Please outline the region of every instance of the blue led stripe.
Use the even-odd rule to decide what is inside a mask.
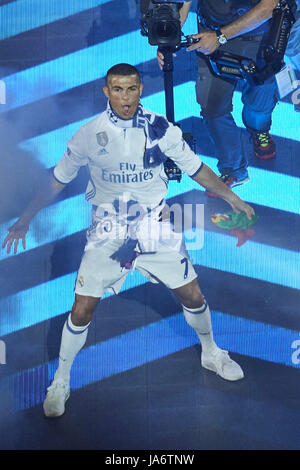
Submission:
[[[0,307],[1,311],[0,322],[0,337],[4,336],[44,321],[48,320],[71,310],[74,299],[74,289],[77,273],[74,272],[49,281],[5,298],[0,299]],[[126,277],[122,290],[127,290],[144,284],[148,281],[140,273],[134,271]],[[114,294],[106,293],[103,299]]]
[[[219,346],[230,351],[264,360],[297,368],[300,368],[300,360],[293,355],[294,351],[293,346],[294,341],[300,340],[300,331],[292,330],[277,326],[270,325],[264,322],[260,322],[234,316],[220,312],[213,312],[212,318],[213,330]],[[300,343],[298,348],[300,350]]]
[[[190,246],[190,255],[194,264],[203,265],[210,268],[232,273],[297,289],[300,289],[300,278],[299,274],[300,260],[300,253],[262,244],[252,241],[248,241],[240,247],[236,247],[237,238],[220,233],[205,231],[204,236],[204,245],[202,249],[198,250],[194,249]],[[187,230],[186,235],[189,239],[192,239],[191,233]]]
[[[0,321],[0,337],[22,329],[46,320],[56,316],[71,309],[74,298],[74,288],[76,277],[76,273],[72,273],[59,278],[54,279],[27,290],[19,292],[13,295],[0,300],[3,315]]]
[[[62,156],[66,149],[67,143],[72,136],[76,133],[81,126],[96,117],[96,115],[89,118],[76,122],[67,125],[49,132],[27,140],[19,143],[19,147],[33,155],[33,158],[45,167],[48,168],[55,166]]]
[[[6,77],[4,80],[6,87],[6,100],[7,104],[1,106],[0,111],[4,112],[8,110],[34,102],[101,78],[106,75],[107,70],[116,63],[123,62],[127,62],[133,65],[151,60],[156,57],[156,48],[148,44],[148,43],[138,30],[76,52],[67,55]],[[133,48],[140,51],[133,61]]]
[[[300,141],[300,118],[294,110],[292,103],[280,102],[275,108],[272,115],[272,121],[271,134],[297,141]],[[195,92],[195,83],[190,81],[176,86],[174,90],[175,116],[177,122],[192,116],[200,117],[200,108],[196,101]],[[164,90],[143,98],[142,100],[145,107],[161,114],[165,114],[165,105]],[[241,118],[242,114],[241,92],[235,92],[233,99],[233,116],[238,126],[245,128]],[[192,98],[187,100],[187,96]]]
[[[85,199],[85,195],[81,194],[71,198],[63,200],[55,204],[45,208],[32,220],[29,232],[26,237],[26,250],[30,250],[70,235],[88,228],[91,222],[91,205]],[[0,235],[1,243],[6,237],[8,228],[16,221],[16,218],[5,223],[0,226]],[[13,254],[8,254],[1,246],[0,257],[0,261],[7,258]],[[19,253],[23,250],[21,242],[19,248]]]
[[[253,167],[248,168],[250,178],[250,182],[244,185],[234,188],[234,190],[242,199],[251,203],[266,206],[271,208],[293,213],[300,214],[300,198],[298,197],[300,193],[300,179],[296,177],[268,171]],[[264,186],[264,190],[262,192],[262,186]]]
[[[82,350],[76,358],[72,368],[71,381],[71,388],[75,390],[117,374],[119,374],[198,344],[199,341],[194,331],[187,324],[182,313],[180,313],[112,338],[108,340],[88,347]],[[300,339],[299,332],[246,319],[219,312],[212,312],[212,322],[215,340],[221,348],[247,356],[289,366],[296,368],[300,367],[299,355],[292,345]],[[34,385],[34,378],[44,375],[44,380],[52,381],[57,365],[57,360],[47,363],[17,374],[13,378],[13,382],[18,386],[15,398],[19,410],[31,407],[39,404],[43,401],[45,389],[49,383],[43,383],[43,387]],[[22,391],[22,383],[26,383],[26,392]]]
[[[199,265],[261,280],[293,288],[300,288],[299,270],[300,260],[300,255],[294,252],[249,241],[241,247],[236,248],[236,238],[213,232],[205,232],[204,248],[197,251],[191,249],[190,253],[193,263]],[[39,285],[0,300],[0,337],[10,333],[56,316],[70,309],[73,301],[74,273],[72,273]],[[148,281],[134,270],[133,275],[128,275],[122,290],[141,285]],[[189,238],[189,231],[185,233]],[[45,299],[44,303],[39,299]]]
[[[234,188],[233,191],[243,199],[249,203],[268,207],[296,214],[300,214],[300,206],[299,197],[295,196],[300,194],[300,179],[296,177],[284,174],[273,172],[249,166],[248,169],[250,180],[248,183]],[[192,189],[203,190],[200,186],[184,173],[180,185],[180,195]],[[217,161],[215,158],[199,155],[202,161],[218,174]],[[170,183],[168,193],[168,198],[172,198],[179,194],[178,187]]]
[[[17,0],[12,3],[2,6],[0,10],[1,20],[0,40],[43,26],[51,22],[56,21],[83,11],[92,8],[102,5],[111,1],[112,0],[81,0],[71,1],[53,0],[49,1],[45,0]]]
[[[79,0],[68,2],[60,0],[17,0],[12,3],[0,7],[1,21],[0,40],[43,26],[47,24],[81,12],[85,10],[100,6],[110,2],[113,4],[113,0]],[[196,14],[191,12],[184,26],[184,30],[185,34],[197,33],[196,18]]]

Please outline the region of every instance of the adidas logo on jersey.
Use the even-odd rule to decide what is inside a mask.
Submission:
[[[97,155],[101,155],[108,154],[108,153],[104,147],[103,149],[99,150],[97,154]]]

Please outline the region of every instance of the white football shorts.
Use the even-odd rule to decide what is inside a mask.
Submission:
[[[117,240],[113,239],[103,245],[90,247],[84,252],[78,272],[75,288],[75,294],[100,298],[108,291],[118,295],[127,275],[132,270],[121,267],[120,262],[112,259],[111,255],[116,252],[123,242],[122,240]],[[135,259],[134,268],[143,275],[151,282],[156,283],[161,282],[171,289],[175,289],[189,283],[194,280],[197,276],[183,242],[179,251],[170,248],[164,243],[158,243],[157,250],[153,253],[142,253]]]

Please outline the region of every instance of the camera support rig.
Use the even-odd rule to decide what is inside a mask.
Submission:
[[[159,51],[164,55],[164,63],[163,68],[164,80],[165,102],[166,116],[169,122],[175,124],[174,103],[173,71],[174,69],[173,59],[173,55],[175,48],[168,46],[159,47]],[[164,165],[166,174],[167,174],[169,180],[177,180],[179,183],[181,180],[182,174],[180,169],[174,163],[171,159],[167,158]],[[184,134],[182,138],[185,138]]]
[[[175,47],[167,46],[159,46],[158,50],[164,55],[164,63],[163,67],[164,79],[165,101],[166,116],[169,122],[180,127],[178,123],[175,122],[174,103],[174,97],[173,74],[174,67],[173,58],[173,54],[180,49],[186,45],[186,42],[182,42]],[[165,162],[165,171],[167,175],[169,180],[176,180],[179,182],[181,181],[182,173],[181,171],[175,164],[171,159],[167,158]],[[183,138],[195,152],[195,142],[193,136],[189,133],[183,133],[182,136]]]
[[[185,44],[181,42],[182,35],[179,13],[179,4],[183,3],[178,0],[141,0],[141,11],[142,15],[141,22],[141,34],[148,37],[149,44],[158,46],[159,51],[164,55],[164,64],[163,68],[164,80],[165,102],[166,116],[169,122],[175,125],[179,125],[175,123],[174,108],[173,73],[174,68],[173,61],[173,53],[180,49]],[[164,163],[165,172],[169,180],[174,180],[181,181],[182,173],[175,163],[168,157]],[[183,138],[191,147],[193,144],[193,137],[188,133],[183,133]]]
[[[295,0],[280,0],[273,12],[270,24],[270,28],[263,51],[265,65],[259,68],[254,60],[218,49],[213,53],[208,56],[202,54],[207,61],[209,66],[214,74],[224,77],[242,79],[246,80],[252,85],[262,85],[266,80],[280,71],[284,65],[284,56],[288,41],[291,29],[296,20],[294,14],[297,7]],[[198,41],[189,38],[188,42],[192,41],[193,43]]]

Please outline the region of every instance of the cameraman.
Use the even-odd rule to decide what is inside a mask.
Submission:
[[[269,23],[273,10],[278,4],[277,0],[198,0],[198,33],[192,36],[200,41],[187,49],[199,51],[198,58],[198,75],[196,85],[197,102],[201,105],[201,113],[215,146],[221,178],[225,183],[232,187],[245,183],[249,180],[247,168],[248,160],[242,149],[241,138],[241,131],[237,126],[232,116],[232,98],[238,80],[220,77],[212,73],[205,56],[213,53],[216,49],[221,48],[225,51],[251,58],[257,63],[259,67],[263,66],[263,51],[264,41],[269,30]],[[275,145],[269,133],[272,112],[278,100],[275,77],[271,77],[262,85],[251,86],[247,83],[242,82],[242,100],[244,105],[242,116],[245,126],[250,133],[253,141],[255,155],[262,159],[275,158]],[[183,3],[181,18],[185,21],[192,2],[188,1]],[[159,51],[157,57],[161,68],[163,64],[163,56]]]

